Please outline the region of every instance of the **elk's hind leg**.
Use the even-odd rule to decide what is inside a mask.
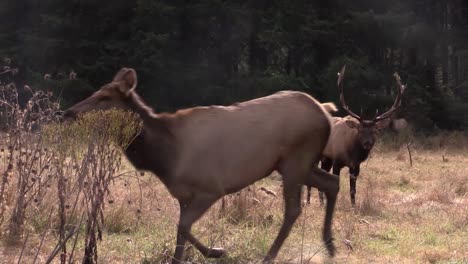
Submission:
[[[333,163],[332,159],[327,158],[323,158],[321,162],[321,168],[327,172],[329,172],[332,167]],[[320,206],[323,206],[324,202],[323,191],[319,191],[319,194]]]
[[[339,191],[339,176],[331,174],[323,170],[314,167],[311,172],[313,176],[312,179],[314,179],[311,183],[313,187],[318,189],[322,192],[326,194],[327,200],[326,212],[323,230],[323,240],[330,256],[334,256],[336,251],[336,247],[334,246],[332,232],[331,228],[336,201],[337,196]]]
[[[180,210],[180,217],[177,232],[177,242],[174,257],[172,263],[177,264],[181,263],[184,251],[185,244],[187,240],[197,248],[205,257],[212,258],[219,258],[226,254],[222,248],[209,248],[204,245],[196,238],[191,233],[191,228],[194,222],[198,220],[211,206],[219,197],[212,194],[204,193],[199,193],[194,195],[189,199],[183,200],[179,200]]]

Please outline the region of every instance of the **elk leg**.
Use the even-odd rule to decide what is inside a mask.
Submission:
[[[355,207],[355,201],[356,185],[356,178],[351,175],[350,180],[350,196],[352,207]]]
[[[218,258],[225,255],[225,250],[218,248],[209,248],[204,245],[191,234],[191,228],[194,222],[200,218],[213,203],[217,200],[217,196],[201,193],[203,194],[196,194],[189,200],[183,201],[179,199],[180,209],[180,216],[177,233],[177,241],[174,256],[172,263],[177,264],[181,263],[185,245],[187,239],[192,244],[207,258]]]
[[[182,258],[185,248],[186,241],[186,237],[183,234],[184,231],[180,224],[178,226],[177,232],[177,236],[176,247],[172,262],[172,264],[177,264],[182,263]]]
[[[329,172],[333,164],[333,161],[331,159],[327,158],[323,158],[321,162],[321,168],[327,172]],[[322,192],[320,189],[319,194],[320,207],[321,206],[323,206],[324,202],[323,190]]]
[[[339,177],[335,175],[329,173],[324,170],[314,167],[311,171],[312,177],[308,177],[310,178],[309,183],[312,187],[317,188],[320,192],[325,193],[338,193],[339,189]]]
[[[333,166],[333,174],[339,176],[340,174],[340,172],[343,166],[342,165],[338,163],[334,163]]]
[[[267,255],[266,255],[262,263],[272,263],[276,257],[280,248],[290,232],[294,223],[299,216],[301,212],[301,197],[302,183],[295,181],[297,178],[292,179],[288,178],[293,176],[297,177],[301,175],[291,175],[288,173],[283,175],[283,193],[285,201],[285,211],[283,223],[277,236]]]
[[[312,186],[311,185],[307,185],[307,204],[310,205],[311,194],[311,190]]]
[[[323,240],[330,256],[335,256],[336,248],[333,242],[332,232],[331,230],[333,215],[337,197],[339,190],[339,176],[331,174],[325,171],[315,167],[312,171],[314,177],[309,177],[316,180],[311,182],[312,186],[320,190],[321,194],[325,193],[327,198],[326,212],[323,230]]]
[[[305,185],[307,186],[307,200],[306,198],[307,205],[310,205],[311,195],[311,189],[313,186],[309,183],[309,179],[307,177]],[[317,162],[312,166],[314,167],[318,167],[318,162]]]
[[[352,206],[355,207],[355,203],[356,185],[356,181],[360,171],[360,167],[359,166],[357,167],[350,169],[350,197]]]
[[[338,189],[337,191],[333,191],[325,192],[327,197],[327,204],[326,209],[325,220],[323,230],[323,236],[322,238],[326,246],[328,253],[331,257],[334,257],[336,252],[336,248],[333,242],[333,238],[331,229],[332,225],[332,221],[335,207],[338,193]]]
[[[320,206],[323,207],[324,201],[324,193],[321,191],[319,191],[319,196]]]

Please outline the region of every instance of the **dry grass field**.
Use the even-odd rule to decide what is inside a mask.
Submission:
[[[412,166],[405,146],[397,140],[389,140],[376,146],[369,161],[363,163],[357,185],[357,205],[355,209],[351,208],[349,198],[349,178],[347,168],[341,172],[341,187],[333,229],[339,255],[332,260],[326,257],[321,239],[321,231],[324,213],[319,205],[317,190],[313,190],[313,199],[311,205],[304,205],[303,212],[277,258],[277,263],[468,263],[468,139],[461,135],[442,135],[412,145]],[[105,207],[105,224],[102,241],[98,243],[98,263],[165,263],[170,260],[174,247],[179,206],[156,177],[146,173],[119,179],[111,186],[111,194]],[[280,176],[274,174],[240,193],[226,197],[224,210],[220,201],[205,214],[194,226],[193,233],[207,244],[228,249],[228,256],[219,260],[205,259],[194,249],[188,249],[188,263],[259,263],[269,248],[281,225],[283,208]],[[3,239],[0,243],[0,263],[16,263],[23,248],[21,263],[32,263],[43,237],[43,245],[37,257],[37,263],[43,263],[53,246],[56,238],[53,231],[44,228],[50,211],[42,210],[28,216],[25,232],[26,244],[24,239],[16,243]],[[83,250],[83,241],[77,240],[77,253]],[[351,247],[345,244],[346,239],[350,241]],[[129,165],[123,170],[132,170]],[[48,201],[52,206],[55,201]],[[268,194],[265,189],[274,193]]]

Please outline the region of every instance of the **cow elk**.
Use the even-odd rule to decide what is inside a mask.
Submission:
[[[398,134],[400,134],[404,132],[408,129],[408,121],[404,118],[395,118],[391,120],[390,128],[391,130]]]
[[[321,164],[321,168],[328,172],[333,167],[333,174],[340,176],[341,169],[345,166],[349,168],[350,178],[350,197],[352,206],[355,207],[356,181],[360,171],[360,164],[368,158],[369,154],[373,147],[379,131],[387,127],[392,119],[390,118],[401,105],[401,98],[406,86],[401,84],[400,76],[396,73],[394,74],[397,84],[397,96],[390,110],[380,115],[376,114],[372,120],[366,120],[349,109],[344,97],[343,88],[343,80],[346,66],[344,66],[338,76],[337,84],[340,90],[340,100],[342,107],[346,110],[349,115],[343,118],[337,117],[333,117],[333,126],[329,141],[323,153]],[[307,203],[310,204],[311,185],[307,185]],[[319,192],[320,203],[323,204],[323,193]]]
[[[334,108],[334,104],[321,104],[305,93],[290,91],[284,91],[268,96],[228,106],[197,107],[178,111],[174,113],[156,113],[142,101],[135,91],[137,84],[136,72],[132,69],[122,68],[110,83],[103,86],[91,96],[68,109],[64,115],[66,119],[73,119],[82,114],[91,110],[104,110],[115,108],[137,112],[143,121],[143,129],[125,151],[126,156],[137,169],[154,172],[168,189],[172,196],[178,200],[180,208],[176,247],[172,263],[182,263],[184,248],[187,240],[197,248],[205,257],[218,258],[226,254],[225,250],[218,248],[208,248],[192,235],[191,227],[219,198],[238,191],[277,170],[282,174],[285,211],[283,223],[277,236],[263,261],[268,264],[273,261],[301,211],[301,187],[305,182],[325,193],[327,197],[327,204],[322,238],[326,244],[329,255],[335,255],[335,247],[332,241],[331,225],[339,186],[339,178],[318,168],[311,161],[318,163],[328,140],[331,128],[331,117],[327,111]]]

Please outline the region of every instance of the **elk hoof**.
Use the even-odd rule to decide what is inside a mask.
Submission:
[[[327,249],[329,257],[333,257],[331,258],[335,257],[336,253],[336,248],[332,242],[330,245],[327,245]]]
[[[226,255],[226,250],[225,250],[222,248],[211,248],[206,256],[208,258],[220,258]]]

